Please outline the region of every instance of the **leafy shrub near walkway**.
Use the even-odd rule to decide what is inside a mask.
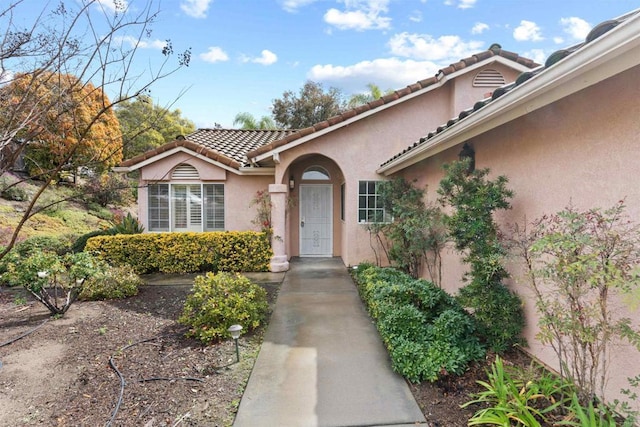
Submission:
[[[421,279],[414,279],[406,274],[394,269],[377,267],[369,264],[361,264],[354,272],[354,277],[362,298],[376,324],[382,338],[391,356],[393,369],[412,382],[433,381],[447,374],[463,374],[469,363],[484,357],[485,351],[475,334],[476,327],[474,319],[447,293],[432,283]]]
[[[215,271],[242,272],[267,271],[272,254],[270,243],[263,232],[206,232],[174,233],[151,233],[93,237],[88,240],[85,251],[95,252],[112,265],[131,265],[138,274],[155,272],[170,273],[185,273]]]
[[[265,290],[242,275],[222,272],[218,274],[208,273],[204,276],[196,277],[192,291],[187,297],[183,313],[178,321],[190,327],[187,335],[206,343],[216,342],[229,337],[228,329],[231,325],[238,324],[243,327],[243,332],[254,329],[260,326],[268,311],[267,295]]]

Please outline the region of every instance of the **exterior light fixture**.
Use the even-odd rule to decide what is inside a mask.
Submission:
[[[470,173],[474,171],[475,169],[475,152],[471,146],[467,143],[465,143],[462,148],[462,149],[459,154],[459,160],[462,161],[466,159],[469,159],[469,166],[467,172]]]
[[[239,351],[238,340],[241,334],[241,332],[243,328],[241,325],[236,324],[229,327],[228,331],[235,342],[236,354],[237,362],[241,361],[240,360]]]
[[[295,187],[295,181],[293,175],[291,175],[289,179],[289,186],[290,190],[293,190]]]

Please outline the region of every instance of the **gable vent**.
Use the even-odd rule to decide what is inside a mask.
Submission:
[[[498,87],[506,84],[504,76],[498,71],[494,69],[484,69],[478,73],[475,77],[473,81],[473,87]]]
[[[196,168],[190,165],[186,164],[179,164],[173,171],[172,175],[172,179],[199,179],[199,174]]]

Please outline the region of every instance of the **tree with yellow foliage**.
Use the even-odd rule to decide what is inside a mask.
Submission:
[[[28,171],[32,177],[53,178],[53,172],[67,171],[75,174],[77,168],[81,166],[99,172],[116,165],[122,160],[122,140],[117,117],[111,107],[111,103],[100,87],[96,88],[91,82],[84,84],[75,76],[46,71],[36,74],[19,74],[2,91],[8,91],[8,109],[17,104],[23,104],[23,108],[17,109],[22,116],[17,119],[27,123],[16,135],[17,139],[26,141],[25,160]],[[46,109],[39,120],[29,121],[27,115],[36,108]]]
[[[166,40],[157,58],[142,57],[143,68],[136,67],[141,49],[158,41],[150,40],[153,23],[161,12],[157,0],[135,3],[118,0],[86,0],[50,2],[35,0],[9,0],[0,4],[0,138],[0,193],[20,183],[2,179],[4,174],[12,170],[20,158],[24,157],[30,171],[41,178],[39,189],[30,195],[29,203],[8,244],[0,250],[1,260],[14,245],[24,224],[35,214],[62,200],[37,203],[54,178],[66,171],[75,172],[80,166],[99,173],[121,161],[123,142],[131,138],[121,134],[114,110],[119,104],[148,94],[153,83],[188,65],[191,57],[190,48],[175,54],[171,40]],[[84,189],[76,188],[70,199],[82,199]],[[169,61],[176,56],[176,66],[170,66]]]

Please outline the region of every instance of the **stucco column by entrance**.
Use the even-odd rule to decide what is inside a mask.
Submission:
[[[285,216],[287,206],[286,202],[288,190],[286,185],[282,184],[269,184],[269,191],[272,205],[271,210],[271,220],[273,231],[272,242],[273,256],[270,263],[270,268],[272,272],[280,272],[289,270],[289,266],[288,257],[286,253],[285,240],[286,229]]]

